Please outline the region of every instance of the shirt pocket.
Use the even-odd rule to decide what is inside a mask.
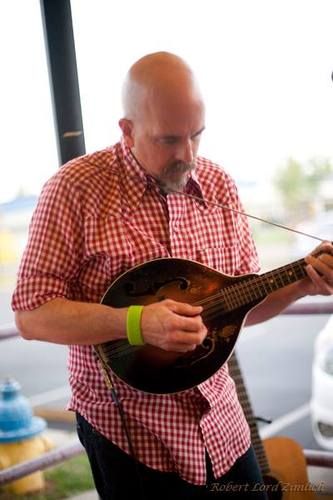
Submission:
[[[94,218],[92,217],[86,220],[85,229],[85,245],[86,260],[81,270],[79,279],[81,288],[84,292],[84,299],[88,297],[94,302],[103,295],[105,291],[118,276],[135,266],[147,261],[169,256],[167,249],[157,241],[152,238],[147,232],[140,230],[134,225],[126,225],[121,218],[107,217]]]
[[[231,276],[236,275],[238,270],[240,267],[240,253],[238,244],[228,245],[230,246],[218,247],[211,247],[203,249],[197,251],[196,260],[202,263],[223,273]]]

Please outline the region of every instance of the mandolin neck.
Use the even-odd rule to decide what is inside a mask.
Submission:
[[[295,282],[307,276],[305,269],[306,263],[303,258],[297,261],[260,275],[252,275],[224,288],[221,294],[221,299],[224,304],[224,311],[232,311],[261,300],[271,293],[285,286]]]
[[[281,267],[263,274],[263,275],[254,277],[252,281],[255,288],[254,292],[257,298],[264,297],[273,292],[283,287],[293,283],[307,276],[305,269],[306,263],[304,259],[301,259],[297,261]]]

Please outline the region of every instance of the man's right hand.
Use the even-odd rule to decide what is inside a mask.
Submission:
[[[174,301],[170,299],[148,305],[143,308],[141,320],[141,332],[144,342],[168,351],[183,352],[192,351],[203,342],[207,334],[207,329],[202,320],[201,313],[203,309],[201,306],[193,306],[189,304]]]

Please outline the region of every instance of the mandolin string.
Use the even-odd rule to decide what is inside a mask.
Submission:
[[[240,290],[242,294],[242,288],[250,287],[256,286],[262,284],[266,281],[268,281],[277,277],[281,277],[281,275],[287,273],[291,278],[290,272],[294,271],[297,272],[297,266],[302,273],[300,278],[305,276],[304,268],[305,262],[303,258],[299,260],[294,262],[270,271],[262,275],[257,276],[253,276],[238,283],[235,283],[226,287],[221,291],[219,293],[197,302],[196,304],[200,305],[220,297],[224,292],[235,291]],[[284,285],[289,283],[280,282]],[[289,280],[290,284],[294,280]]]
[[[220,293],[201,300],[194,304],[204,306],[207,304],[206,310],[211,307],[212,310],[216,309],[216,305],[220,305],[221,300],[231,303],[232,308],[229,310],[235,309],[250,302],[254,294],[259,296],[255,298],[263,298],[269,293],[279,287],[278,278],[282,286],[292,283],[296,280],[300,279],[306,275],[304,268],[305,260],[301,259],[293,263],[268,272],[263,275],[258,276],[254,276],[239,283],[234,284],[224,288]]]
[[[259,293],[259,298],[263,298],[270,292],[265,289],[264,282],[277,277],[281,279],[281,273],[296,267],[297,266],[301,269],[302,275],[297,277],[300,279],[304,276],[304,267],[305,261],[302,259],[294,263],[287,265],[260,276],[255,276],[245,280],[240,283],[231,285],[225,288],[216,294],[198,301],[192,305],[200,305],[204,307],[203,315],[206,320],[210,320],[218,317],[221,313],[221,301],[227,303],[231,301],[231,305],[228,309],[224,308],[223,312],[230,312],[246,304],[243,299],[248,300],[253,293],[256,286]],[[315,236],[288,228],[284,226],[267,221],[224,205],[212,202],[207,202],[213,205],[262,221],[281,228],[301,234],[320,241],[326,241]],[[133,352],[133,346],[128,345],[125,340],[125,343],[117,346],[112,346],[113,342],[106,343],[103,349],[106,355],[112,353],[114,357],[118,357],[127,352]],[[201,198],[183,193],[174,191],[178,194],[202,201]]]
[[[103,351],[107,356],[111,356],[113,358],[119,358],[123,355],[133,353],[135,347],[130,345],[124,340],[122,345],[114,346],[110,343],[104,344]],[[208,312],[205,308],[203,314],[205,320],[211,320],[218,317],[221,313],[221,309],[218,305],[217,310],[212,310],[212,308],[210,305]]]
[[[253,292],[256,285],[258,288],[259,298],[264,298],[269,292],[264,287],[263,282],[269,282],[269,280],[274,280],[279,277],[282,285],[286,284],[281,277],[282,273],[287,273],[287,278],[289,275],[289,282],[295,281],[295,277],[300,280],[305,274],[304,267],[305,262],[303,258],[300,260],[259,276],[254,276],[240,283],[236,283],[225,288],[218,293],[193,303],[193,305],[202,305],[204,309],[203,313],[204,319],[209,320],[216,318],[224,312],[229,312],[249,303],[249,299],[253,296]],[[112,341],[108,347],[102,348],[107,355],[111,353],[114,357],[118,357],[127,352],[133,352],[133,346],[129,346],[124,340],[125,343],[117,346],[113,346]],[[232,307],[224,308],[221,312],[221,303],[226,303],[231,300]],[[262,288],[259,287],[260,283]]]
[[[209,320],[216,318],[223,312],[229,312],[244,305],[244,299],[248,299],[249,295],[247,290],[250,284],[252,286],[256,279],[254,276],[253,278],[243,283],[234,284],[226,288],[221,292],[212,296],[193,303],[193,305],[202,305],[204,308],[203,315],[204,319]],[[112,356],[117,357],[128,352],[133,352],[133,347],[128,345],[125,340],[121,345],[113,346],[112,341],[108,347],[102,348],[107,355],[112,354]],[[238,296],[234,300],[238,300],[234,304],[234,308],[225,308],[221,311],[221,304],[226,300],[224,296],[226,292],[237,292]],[[238,301],[241,297],[241,302]]]
[[[106,355],[111,355],[118,358],[118,355],[124,354],[128,351],[129,352],[133,352],[133,346],[128,345],[125,339],[122,344],[116,346],[112,345],[114,343],[112,342],[104,344],[103,350]],[[204,307],[203,316],[207,319],[213,319],[218,316],[221,312],[220,303],[221,303],[221,299],[215,300],[213,304],[211,303]],[[194,305],[200,305],[200,303],[204,301],[199,301],[192,304]],[[212,302],[208,300],[210,299],[206,299],[206,302]]]
[[[204,307],[204,314],[206,319],[213,319],[217,317],[221,314],[220,308],[222,303],[231,302],[232,307],[226,308],[222,312],[230,312],[248,303],[250,297],[253,296],[253,289],[257,286],[259,294],[259,298],[263,298],[267,295],[268,291],[264,289],[264,291],[258,286],[265,280],[273,279],[274,275],[278,276],[283,272],[287,271],[292,266],[299,266],[303,271],[302,263],[304,263],[304,258],[292,264],[287,265],[259,276],[254,276],[243,280],[242,282],[233,284],[226,287],[221,291],[209,297],[200,300],[193,303],[193,305],[200,305]],[[112,350],[116,353],[123,351],[123,347],[128,347],[126,343],[125,346],[119,346],[119,348],[112,347]]]
[[[209,298],[203,299],[192,304],[195,305],[203,305],[204,309],[203,315],[204,315],[206,319],[212,319],[222,313],[221,312],[220,308],[222,300],[221,296],[223,297],[224,292],[223,291]],[[113,342],[105,344],[103,350],[107,355],[111,354],[115,356],[120,355],[126,352],[133,352],[133,346],[129,346],[124,340],[124,344],[113,346]],[[215,314],[216,311],[219,314]]]
[[[119,345],[116,347],[112,345],[112,341],[111,343],[104,344],[103,351],[106,355],[111,353],[116,355],[121,354],[127,351],[128,349],[128,352],[134,352],[132,351],[139,349],[134,346],[129,345],[125,339],[124,338],[122,345]]]

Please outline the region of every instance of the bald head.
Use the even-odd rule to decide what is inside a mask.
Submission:
[[[125,116],[119,121],[125,143],[137,161],[145,170],[149,174],[155,178],[166,193],[176,189],[182,189],[187,183],[190,173],[194,169],[201,135],[205,127],[205,112],[201,95],[192,72],[188,65],[178,56],[164,52],[160,52],[148,55],[137,61],[129,70],[123,89],[123,103]]]
[[[146,117],[146,113],[152,108],[158,106],[168,107],[171,106],[176,108],[186,101],[193,100],[202,102],[201,95],[195,78],[191,69],[185,61],[176,55],[166,52],[159,52],[147,55],[137,61],[130,69],[126,77],[123,88],[123,106],[125,118],[135,121],[141,117]]]

